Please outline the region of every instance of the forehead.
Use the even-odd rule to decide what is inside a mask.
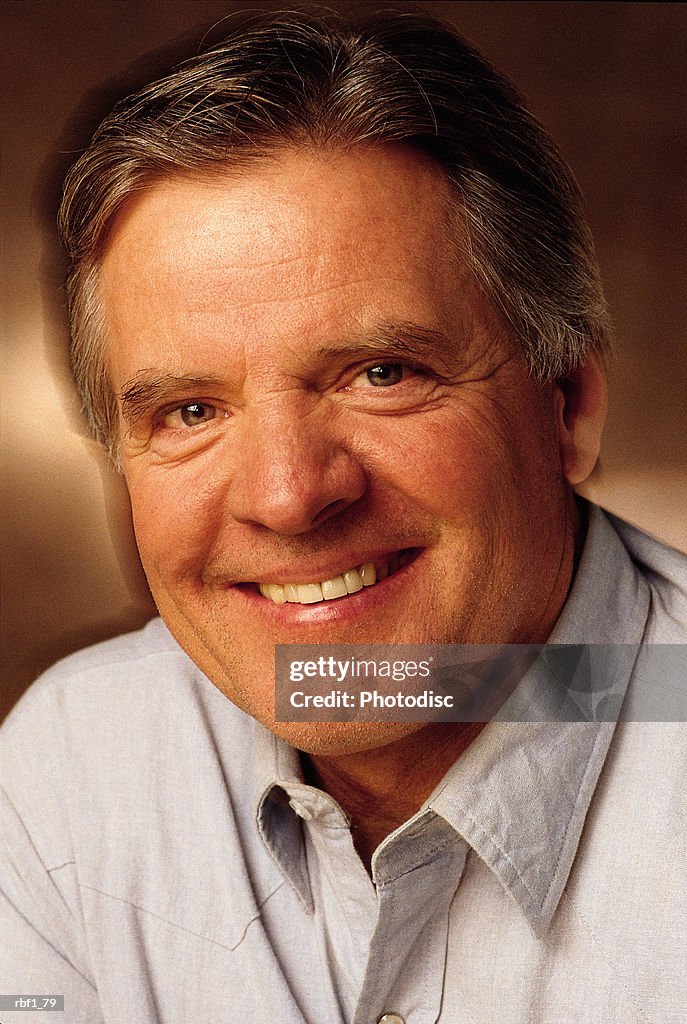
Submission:
[[[458,259],[449,215],[450,191],[443,172],[427,158],[398,146],[341,152],[292,151],[280,153],[241,170],[225,170],[203,177],[179,177],[159,182],[132,199],[114,223],[103,262],[101,290],[112,352],[135,337],[144,365],[147,349],[159,352],[161,341],[172,355],[178,338],[193,339],[198,354],[208,345],[244,337],[254,349],[267,340],[301,344],[311,338],[342,337],[353,327],[364,330],[367,321],[384,319],[422,323],[430,329],[445,330],[458,306],[464,318],[470,315],[475,303],[455,299],[468,274]]]
[[[115,219],[108,238],[104,262],[106,267],[113,266],[124,249],[127,261],[153,258],[161,270],[185,269],[192,273],[198,252],[247,254],[251,267],[262,254],[271,258],[279,250],[285,262],[307,254],[314,247],[326,250],[333,245],[362,259],[371,243],[386,240],[389,247],[398,246],[403,250],[444,234],[448,224],[449,189],[443,171],[426,157],[403,147],[376,147],[349,152],[300,150],[279,152],[243,168],[224,168],[201,175],[180,175],[162,180],[134,195]]]
[[[210,196],[223,195],[227,208],[238,220],[243,212],[245,226],[253,228],[262,213],[275,213],[287,207],[290,216],[302,226],[312,213],[327,211],[330,219],[344,218],[364,207],[377,220],[377,210],[385,216],[409,217],[414,221],[438,215],[441,220],[449,199],[448,179],[440,166],[422,153],[400,144],[379,144],[346,148],[280,148],[248,161],[215,165],[197,171],[179,172],[153,180],[151,185],[132,195],[116,217],[109,233],[107,248],[115,246],[125,224],[130,232],[132,217],[141,224],[149,216],[155,218],[170,211],[175,205],[202,209]]]

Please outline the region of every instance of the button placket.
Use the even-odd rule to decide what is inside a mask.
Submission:
[[[379,909],[377,924],[370,945],[367,968],[354,1019],[354,1024],[393,1024],[410,1020],[411,1024],[434,1024],[440,1012],[446,965],[446,942],[450,904],[461,879],[468,846],[442,819],[427,820],[416,824],[414,837],[396,836],[392,844],[408,843],[406,850],[387,848],[379,864],[381,878],[377,886]]]

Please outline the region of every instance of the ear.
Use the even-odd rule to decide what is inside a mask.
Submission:
[[[596,351],[591,351],[583,363],[569,376],[557,382],[555,386],[556,420],[562,473],[570,485],[578,484],[585,480],[593,471],[599,456],[601,436],[606,418],[607,406],[606,374],[601,359]]]

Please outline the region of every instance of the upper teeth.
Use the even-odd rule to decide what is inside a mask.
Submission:
[[[260,583],[259,588],[263,596],[278,604],[291,603],[309,604],[338,598],[358,592],[364,587],[368,587],[385,578],[390,572],[399,568],[397,556],[378,568],[371,562],[352,568],[333,578],[319,582],[291,584]]]

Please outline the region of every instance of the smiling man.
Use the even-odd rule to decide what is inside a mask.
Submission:
[[[66,185],[60,225],[73,268],[70,284],[74,371],[94,433],[109,449],[127,481],[141,558],[161,617],[143,630],[67,659],[36,685],[7,723],[7,826],[5,991],[63,992],[68,1022],[284,1021],[428,1024],[435,1021],[675,1020],[684,1003],[683,962],[685,855],[674,839],[684,821],[685,745],[682,725],[598,722],[279,722],[275,715],[274,645],[288,643],[614,644],[685,643],[685,559],[576,498],[573,489],[595,466],[605,414],[606,317],[591,243],[574,183],[551,143],[505,82],[449,29],[413,16],[389,16],[361,27],[291,15],[259,20],[117,106],[74,167]],[[623,684],[637,688],[630,662]]]

